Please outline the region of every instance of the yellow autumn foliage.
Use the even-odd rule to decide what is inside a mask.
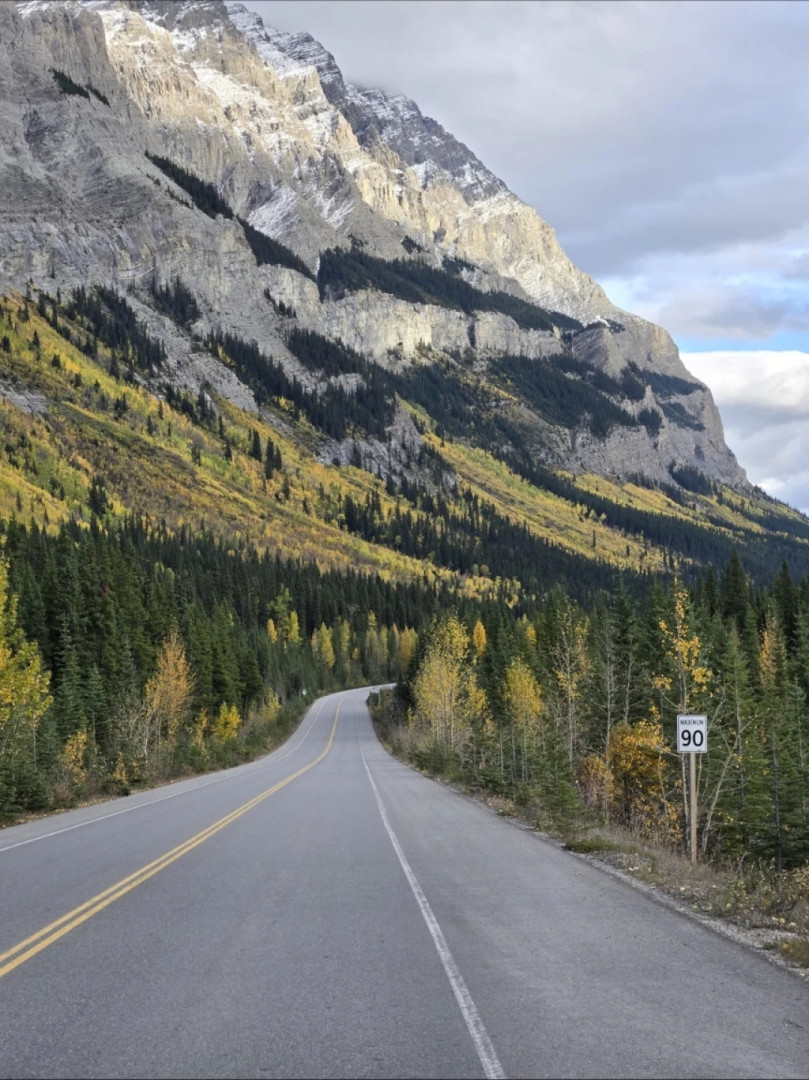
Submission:
[[[700,638],[691,627],[687,591],[675,581],[674,593],[673,620],[660,620],[659,624],[664,650],[670,658],[676,673],[677,689],[677,701],[673,703],[680,712],[688,712],[692,704],[691,698],[708,690],[714,674],[702,661],[703,647]],[[665,675],[658,675],[653,681],[656,689],[667,692],[673,688],[673,681]]]
[[[172,630],[165,641],[158,657],[156,672],[147,683],[145,690],[140,735],[143,757],[147,759],[152,746],[160,747],[163,742],[172,745],[181,727],[188,720],[194,689],[194,679],[181,637],[176,630]]]
[[[236,738],[241,721],[241,717],[237,708],[233,704],[222,703],[214,723],[214,728],[215,736],[223,743]]]
[[[0,760],[13,768],[14,759],[19,755],[29,754],[35,761],[37,728],[42,717],[51,703],[49,691],[49,674],[43,670],[39,652],[35,644],[26,640],[17,623],[17,597],[9,592],[8,563],[0,556]]]
[[[313,632],[311,637],[312,651],[317,662],[327,671],[331,672],[334,668],[336,660],[333,642],[333,631],[322,622],[320,627]]]
[[[652,720],[643,720],[633,725],[622,722],[613,728],[607,758],[593,754],[582,761],[579,770],[580,789],[587,802],[600,808],[608,818],[613,818],[646,836],[667,843],[679,841],[681,830],[678,803],[680,783],[671,774],[668,764],[670,753],[660,723]]]
[[[288,628],[286,640],[291,645],[297,645],[301,643],[302,639],[299,627],[299,619],[296,611],[292,610],[289,614],[288,623]]]
[[[69,784],[72,789],[80,789],[86,782],[87,777],[85,765],[85,757],[88,741],[88,732],[84,727],[75,732],[66,740],[59,757],[58,770]]]
[[[417,633],[413,628],[407,627],[399,634],[399,664],[402,672],[407,672],[410,666],[416,648],[418,637]]]
[[[503,693],[505,703],[510,717],[516,729],[523,737],[536,736],[541,728],[543,702],[541,689],[529,666],[518,656],[510,664],[506,671]]]
[[[436,741],[454,753],[462,754],[475,722],[484,722],[486,717],[486,698],[468,661],[470,642],[467,630],[456,616],[451,615],[434,628],[430,643],[413,684],[413,692],[417,720],[426,726]]]
[[[123,754],[119,751],[116,758],[116,762],[112,774],[112,779],[116,781],[119,786],[124,787],[128,786],[129,778],[128,772]]]
[[[474,625],[472,636],[472,642],[474,653],[478,660],[481,660],[486,650],[487,640],[486,632],[482,622],[479,618]]]

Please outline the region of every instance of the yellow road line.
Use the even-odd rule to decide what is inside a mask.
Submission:
[[[0,955],[0,979],[105,908],[207,840],[266,799],[320,763],[327,755],[332,747],[340,712],[341,702],[337,707],[333,726],[326,746],[320,755],[310,763],[284,779],[165,854],[80,905]]]

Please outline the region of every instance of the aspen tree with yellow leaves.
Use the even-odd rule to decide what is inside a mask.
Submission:
[[[565,596],[557,614],[555,629],[555,639],[549,658],[554,684],[554,692],[549,701],[550,710],[556,724],[558,733],[565,745],[569,768],[573,767],[580,753],[584,734],[584,709],[583,692],[586,678],[591,667],[588,646],[589,619]]]
[[[532,671],[520,657],[515,657],[507,668],[503,693],[512,726],[512,774],[516,777],[516,752],[515,741],[519,741],[521,748],[521,779],[523,784],[529,783],[531,776],[529,761],[529,743],[535,756],[542,729],[542,718],[543,702],[541,689]]]
[[[655,685],[664,691],[670,704],[680,713],[687,713],[697,707],[704,699],[712,678],[712,672],[705,662],[704,650],[700,638],[693,628],[688,593],[675,579],[670,617],[660,620],[659,625],[664,651],[672,663],[675,674],[673,679],[666,675],[655,676]]]
[[[399,638],[399,670],[402,675],[406,675],[410,667],[416,649],[418,637],[417,632],[413,629],[409,627],[405,627],[400,633]]]
[[[417,721],[424,725],[440,754],[454,756],[462,763],[475,725],[484,723],[487,715],[485,695],[478,685],[476,675],[469,662],[470,640],[468,632],[456,615],[450,615],[439,621],[430,631],[422,661],[413,684],[413,696]]]
[[[299,627],[299,620],[297,612],[293,610],[289,613],[288,622],[288,626],[286,636],[286,641],[289,645],[294,646],[299,645],[302,639]]]
[[[178,632],[174,628],[165,640],[158,656],[157,669],[146,685],[140,724],[140,752],[147,769],[165,767],[160,756],[170,756],[177,736],[183,724],[189,719],[194,689],[193,675],[186,656],[185,647]],[[157,762],[150,762],[150,754],[154,750],[157,756]]]
[[[485,627],[479,618],[473,627],[472,638],[472,644],[475,656],[479,662],[482,658],[486,650],[487,642],[487,637]]]
[[[667,843],[679,840],[682,834],[676,803],[672,801],[670,784],[667,778],[667,759],[670,749],[664,738],[661,726],[656,720],[644,720],[631,725],[621,722],[614,729],[606,757],[607,801],[613,816],[632,829],[653,839]]]
[[[37,775],[37,729],[51,702],[49,691],[49,676],[43,669],[37,646],[26,640],[18,623],[18,599],[9,591],[8,562],[0,555],[0,813],[17,805],[20,788]]]
[[[331,673],[334,668],[336,660],[334,647],[332,630],[322,623],[320,627],[313,632],[311,640],[313,654],[317,662],[325,672]]]
[[[236,739],[240,727],[241,719],[239,712],[234,705],[230,705],[223,703],[216,718],[214,726],[214,731],[216,736],[222,743],[226,743]]]
[[[658,620],[663,654],[670,667],[671,675],[667,672],[654,674],[652,684],[658,692],[669,724],[678,713],[686,714],[695,710],[709,712],[710,690],[713,674],[705,661],[705,651],[700,638],[694,629],[688,593],[675,577],[670,608],[667,616]],[[683,820],[689,822],[690,810],[685,755],[681,755],[680,785]],[[703,755],[698,755],[696,774],[696,818],[698,822],[701,810],[699,792],[703,766]],[[652,720],[659,725],[662,720],[660,709],[652,705]]]
[[[83,795],[87,779],[87,773],[85,761],[88,745],[88,730],[83,727],[69,736],[61,752],[57,765],[54,793],[54,801],[68,806],[75,796]]]

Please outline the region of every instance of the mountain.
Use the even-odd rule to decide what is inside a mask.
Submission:
[[[309,35],[276,32],[238,3],[215,0],[68,0],[62,4],[29,0],[0,8],[0,282],[10,332],[0,391],[21,430],[33,424],[43,451],[78,462],[64,500],[48,492],[50,521],[88,514],[92,478],[104,475],[112,509],[157,511],[159,485],[172,492],[162,510],[174,524],[195,519],[203,490],[211,497],[205,512],[250,540],[285,547],[282,505],[293,499],[298,549],[309,559],[361,564],[411,579],[435,567],[457,579],[485,565],[490,577],[546,585],[499,552],[486,557],[471,540],[473,514],[448,542],[448,525],[418,543],[389,524],[396,505],[418,518],[465,516],[472,499],[490,515],[490,545],[517,543],[509,528],[582,560],[635,571],[723,560],[737,545],[755,573],[766,574],[774,556],[804,570],[809,529],[803,518],[753,489],[726,444],[711,392],[688,372],[667,332],[617,307],[564,254],[552,229],[449,133],[404,96],[346,83],[333,57]],[[248,458],[252,430],[284,447],[289,498],[280,501],[232,457],[240,446]],[[13,452],[0,460],[9,499],[41,509],[43,483]],[[168,434],[154,425],[158,401],[184,414]],[[110,468],[122,433],[140,471]],[[100,394],[110,403],[127,395],[128,418],[99,408]],[[26,416],[62,419],[47,432]],[[93,422],[99,430],[88,443],[81,424]],[[249,508],[237,492],[248,476]],[[171,470],[186,475],[190,489],[176,484]],[[229,449],[228,468],[212,462]],[[42,355],[61,362],[43,371]]]
[[[676,848],[683,834],[680,763],[671,751],[678,712],[711,716],[713,747],[700,773],[702,849],[731,864],[799,866],[806,860],[806,645],[809,640],[809,519],[750,485],[726,444],[710,391],[686,370],[667,332],[617,308],[563,253],[552,230],[468,150],[406,97],[346,83],[333,57],[310,37],[269,30],[240,4],[208,0],[0,3],[0,749],[0,822],[251,758],[279,743],[314,696],[346,686],[400,684],[407,725],[387,734],[420,768],[437,769],[569,827],[585,804]],[[451,721],[428,687],[453,688]]]

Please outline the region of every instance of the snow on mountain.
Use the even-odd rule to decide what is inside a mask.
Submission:
[[[404,94],[346,84],[334,57],[309,34],[275,31],[236,0],[27,0],[14,6],[0,3],[0,84],[8,90],[0,114],[7,136],[0,154],[0,273],[6,285],[54,277],[68,286],[95,272],[107,280],[138,283],[160,272],[192,281],[208,324],[236,329],[290,360],[265,291],[295,310],[300,323],[384,362],[392,353],[415,357],[427,347],[452,356],[473,347],[483,359],[505,349],[536,361],[561,344],[551,333],[522,329],[505,314],[466,314],[434,304],[413,305],[371,289],[323,302],[313,281],[290,268],[257,267],[238,225],[201,216],[146,159],[145,152],[169,158],[221,192],[235,213],[292,250],[313,272],[326,249],[355,246],[387,261],[412,257],[437,267],[456,257],[473,266],[464,276],[478,288],[509,292],[592,325],[569,346],[578,358],[618,378],[630,362],[684,382],[689,376],[666,332],[614,307],[596,282],[576,268],[559,245],[552,227],[513,194],[477,157]],[[697,460],[713,475],[734,481],[742,474],[724,444],[720,420],[708,392],[700,387],[665,415],[655,445],[642,431],[649,475],[667,475],[668,462]],[[623,472],[639,467],[638,445],[584,451],[581,439],[571,449],[579,461]],[[108,98],[67,99],[47,74],[54,68]]]

